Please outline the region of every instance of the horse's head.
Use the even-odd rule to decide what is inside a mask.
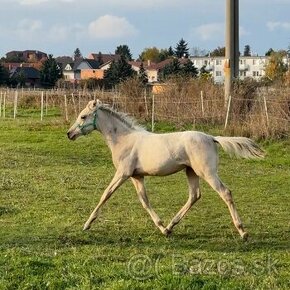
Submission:
[[[93,131],[93,130],[98,129],[97,122],[97,109],[101,102],[98,100],[94,101],[90,101],[87,105],[86,108],[82,110],[82,111],[77,118],[75,122],[69,130],[68,129],[67,135],[70,140],[76,140],[79,136],[86,135]]]

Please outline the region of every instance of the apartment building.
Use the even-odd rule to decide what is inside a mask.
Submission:
[[[244,79],[250,77],[254,79],[259,80],[265,75],[265,68],[269,60],[269,56],[240,56],[239,61],[239,75],[240,79]],[[215,83],[223,83],[225,78],[224,73],[225,57],[200,57],[190,56],[190,59],[198,70],[204,70],[212,75]],[[284,63],[289,65],[289,58],[285,57],[283,60]]]

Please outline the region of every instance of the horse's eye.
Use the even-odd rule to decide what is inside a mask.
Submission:
[[[82,118],[80,119],[85,120],[87,116],[85,115],[84,115],[80,117]]]

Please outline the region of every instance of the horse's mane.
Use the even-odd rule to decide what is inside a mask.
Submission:
[[[117,111],[107,105],[102,104],[98,106],[98,110],[99,109],[104,112],[109,114],[121,122],[129,128],[135,130],[146,130],[140,125],[139,125],[135,118],[132,117],[125,113]]]

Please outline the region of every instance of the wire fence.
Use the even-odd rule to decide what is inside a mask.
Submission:
[[[197,94],[159,94],[155,95],[145,90],[141,91],[137,94],[128,96],[117,91],[111,91],[109,92],[101,90],[90,91],[84,90],[75,91],[61,90],[40,90],[8,89],[0,89],[0,119],[37,118],[44,121],[46,118],[61,117],[66,122],[70,122],[74,120],[90,99],[99,99],[117,110],[130,114],[142,122],[151,122],[153,131],[155,123],[161,121],[173,123],[178,125],[189,124],[209,124],[222,126],[226,129],[234,134],[238,133],[240,134],[260,137],[279,136],[289,136],[290,114],[290,97],[287,93],[281,96],[267,94],[267,92],[259,92],[252,98],[241,98],[234,96],[230,98],[229,102],[226,105],[221,94],[214,96],[201,91]]]

